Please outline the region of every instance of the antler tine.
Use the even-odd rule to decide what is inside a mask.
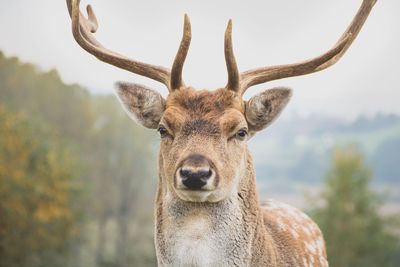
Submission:
[[[86,21],[90,22],[90,31],[91,33],[95,33],[97,31],[98,27],[98,21],[93,9],[91,5],[87,5],[87,8],[88,20]]]
[[[294,64],[264,67],[248,71],[241,73],[241,94],[243,94],[249,87],[270,81],[290,77],[304,75],[323,70],[338,62],[353,42],[360,31],[377,0],[363,0],[361,7],[348,28],[332,49],[320,56],[306,61]]]
[[[189,48],[191,41],[191,27],[190,20],[187,14],[185,14],[184,19],[184,24],[183,35],[181,41],[180,46],[175,58],[172,69],[171,74],[170,90],[172,91],[178,89],[182,86],[184,85],[182,78],[182,73],[183,67]]]
[[[74,38],[82,48],[100,60],[107,63],[139,75],[144,76],[162,83],[169,88],[170,84],[170,71],[164,67],[156,66],[127,58],[115,52],[109,50],[102,46],[96,39],[92,33],[95,33],[98,27],[96,16],[91,6],[87,6],[88,18],[87,18],[80,12],[79,8],[80,0],[66,0],[68,8],[72,21],[72,29]]]
[[[238,92],[240,88],[240,78],[238,69],[234,54],[232,43],[232,20],[229,20],[225,34],[224,46],[225,58],[227,68],[228,76],[228,82],[226,86],[226,88],[233,91]]]

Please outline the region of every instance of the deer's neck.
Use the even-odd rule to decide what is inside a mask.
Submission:
[[[273,248],[268,248],[270,243],[263,223],[262,214],[259,204],[255,183],[254,166],[249,155],[245,177],[241,178],[241,183],[237,192],[233,192],[230,197],[217,203],[192,203],[183,201],[173,195],[159,185],[156,203],[156,247],[159,266],[251,266],[258,265],[260,249],[263,253],[262,258],[268,259],[267,266],[274,266],[275,252]]]

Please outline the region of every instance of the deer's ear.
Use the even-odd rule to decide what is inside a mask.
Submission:
[[[252,97],[249,101],[246,102],[245,116],[248,123],[249,129],[250,134],[255,134],[255,132],[259,131],[265,128],[273,122],[277,118],[288,102],[292,94],[291,89],[285,88],[274,88],[265,91]]]
[[[145,127],[153,129],[157,128],[161,118],[165,110],[165,99],[157,92],[145,87],[141,85],[129,83],[118,82],[115,86],[118,99],[120,100],[120,102],[124,109],[132,119]]]

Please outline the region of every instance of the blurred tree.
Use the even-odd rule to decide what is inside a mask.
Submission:
[[[136,126],[122,110],[114,96],[96,96],[92,98],[93,111],[96,115],[91,135],[92,153],[87,157],[92,171],[90,175],[97,182],[92,186],[93,200],[90,210],[97,219],[97,236],[96,261],[97,265],[114,266],[126,266],[130,265],[141,266],[155,266],[155,261],[153,245],[153,201],[156,178],[154,168],[150,166],[150,162],[155,162],[154,154],[151,148],[151,139],[155,136],[150,134],[145,130]],[[104,245],[105,240],[114,245],[114,253],[109,253]],[[107,235],[107,227],[112,222],[115,226],[115,231]],[[100,194],[103,198],[97,198]]]
[[[0,243],[0,267],[23,267],[68,266],[69,250],[79,232],[76,224],[79,214],[75,204],[79,197],[80,186],[75,179],[77,167],[74,160],[74,156],[58,144],[51,133],[37,126],[33,127],[24,116],[8,112],[5,108],[0,105]]]
[[[93,120],[90,108],[90,95],[86,90],[77,85],[67,85],[63,83],[57,71],[53,70],[46,72],[39,71],[34,65],[20,62],[18,58],[13,57],[7,58],[0,51],[0,102],[10,110],[18,112],[24,112],[32,122],[38,121],[44,123],[56,133],[60,135],[60,139],[69,140],[69,145],[82,146],[87,142],[90,128]]]
[[[380,267],[399,266],[399,262],[395,262],[395,256],[399,251],[399,239],[395,230],[399,230],[394,218],[385,217],[380,214],[382,200],[379,196],[370,190],[370,183],[372,175],[371,169],[364,164],[362,155],[354,146],[343,149],[337,149],[334,153],[331,165],[326,177],[326,184],[322,196],[324,202],[322,206],[314,207],[311,213],[323,231],[326,240],[330,265],[337,267]]]
[[[155,171],[155,148],[152,142],[155,136],[137,126],[126,116],[113,96],[98,96],[90,95],[87,90],[78,85],[65,85],[56,70],[44,72],[39,70],[34,65],[21,62],[17,57],[7,57],[0,52],[0,104],[6,107],[10,114],[23,113],[29,125],[22,132],[26,131],[26,141],[33,142],[35,138],[42,142],[42,138],[47,139],[52,153],[63,153],[61,148],[68,148],[80,168],[69,169],[69,165],[59,161],[60,166],[73,173],[84,189],[77,202],[78,208],[83,210],[84,218],[75,218],[73,224],[78,227],[81,234],[73,244],[70,265],[74,267],[81,266],[87,267],[98,266],[156,266],[153,239],[153,201],[156,178]],[[42,125],[50,135],[34,136],[29,132],[33,125]],[[45,254],[32,251],[39,258],[43,258]],[[16,242],[9,249],[20,250]],[[4,151],[0,151],[0,157],[7,157]],[[64,253],[65,249],[57,249],[60,254]],[[35,168],[42,162],[32,163]],[[54,249],[49,247],[49,255]],[[53,140],[57,143],[57,147],[52,144]],[[34,196],[26,195],[27,200]],[[21,164],[28,159],[21,160]],[[30,220],[24,216],[23,220]],[[63,257],[58,258],[63,261]]]

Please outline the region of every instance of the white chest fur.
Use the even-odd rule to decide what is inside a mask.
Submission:
[[[184,224],[179,230],[174,237],[175,241],[173,246],[171,247],[174,261],[173,266],[194,266],[198,267],[215,266],[224,266],[221,262],[221,252],[216,243],[215,236],[211,233],[210,224],[206,219],[196,217]]]
[[[187,203],[180,201],[172,201],[165,205],[164,215],[157,218],[156,246],[158,257],[159,267],[177,267],[181,266],[190,267],[216,266],[220,267],[231,266],[248,266],[249,260],[249,242],[252,235],[247,229],[241,212],[235,199],[230,199],[217,204],[199,205],[195,203]]]

